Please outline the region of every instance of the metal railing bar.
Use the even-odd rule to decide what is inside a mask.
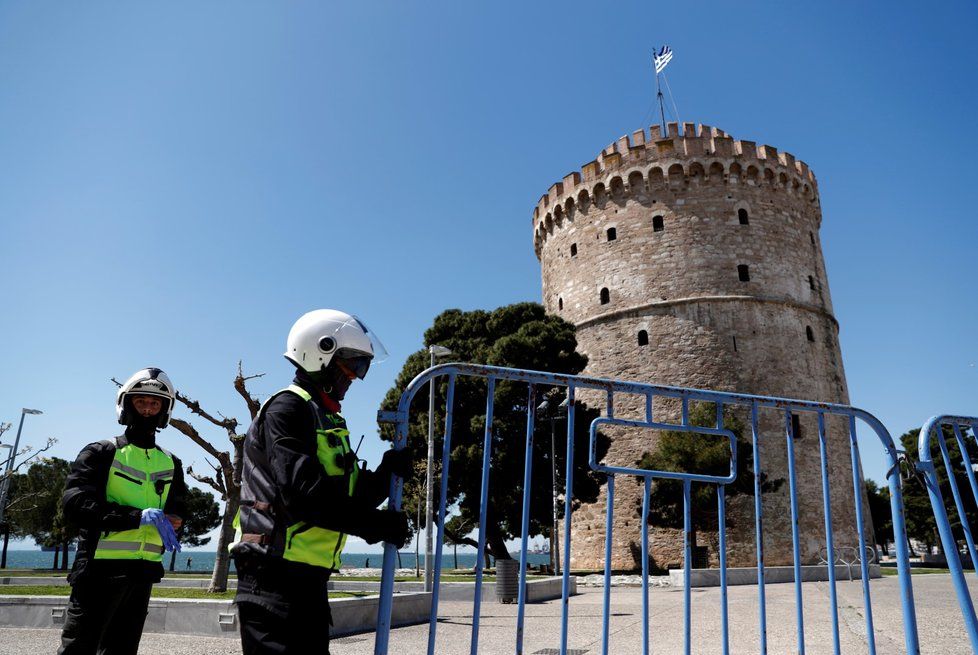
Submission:
[[[683,530],[684,548],[683,564],[684,568],[684,655],[690,655],[691,651],[691,564],[692,555],[690,537],[691,529],[691,511],[690,488],[691,483],[688,479],[683,481],[683,498],[684,526]]]
[[[973,651],[978,653],[978,620],[967,584],[947,514],[935,467],[932,458],[930,444],[931,433],[935,431],[940,433],[942,425],[969,424],[977,419],[953,416],[935,416],[928,420],[920,431],[918,443],[919,459],[917,469],[925,475],[925,483],[934,513],[940,537],[942,541],[952,579],[964,622]]]
[[[496,378],[489,375],[487,386],[487,399],[483,451],[483,461],[480,500],[479,530],[475,578],[472,634],[470,649],[470,655],[477,655],[481,610],[481,593],[483,578],[483,571],[486,543],[486,529],[492,441],[492,427]]]
[[[734,481],[737,475],[736,462],[736,436],[731,430],[706,427],[686,426],[658,423],[648,423],[626,419],[605,418],[599,417],[592,421],[590,429],[589,454],[589,464],[592,470],[599,472],[653,477],[676,480],[689,480],[702,482],[726,484]],[[643,469],[637,468],[605,465],[597,461],[597,431],[600,425],[612,425],[674,431],[727,437],[731,452],[731,461],[730,472],[725,476]]]
[[[649,655],[649,578],[648,564],[649,557],[648,522],[651,488],[651,478],[646,476],[643,481],[644,487],[641,522],[642,530],[641,538],[642,564],[642,649],[643,655]]]
[[[446,406],[445,425],[443,441],[442,470],[440,478],[439,491],[440,495],[437,546],[435,554],[434,573],[432,592],[432,604],[429,624],[428,655],[434,655],[437,627],[437,616],[439,603],[441,570],[445,532],[447,496],[447,482],[449,477],[455,384],[456,378],[455,374],[449,374],[446,398]]]
[[[819,444],[823,499],[825,532],[828,564],[828,575],[830,590],[830,609],[833,632],[833,649],[834,655],[840,655],[841,651],[839,628],[837,591],[835,571],[835,556],[829,481],[826,436],[824,414],[820,412],[817,416],[817,424]]]
[[[728,655],[729,651],[728,593],[727,586],[726,537],[725,512],[725,486],[717,483],[718,509],[718,523],[720,580],[721,594],[721,621],[722,655]],[[716,429],[723,430],[723,404],[718,402],[716,406]],[[736,460],[736,452],[732,456]]]
[[[729,655],[729,629],[727,575],[726,545],[725,506],[725,486],[717,484],[718,502],[719,559],[721,595],[721,615],[722,655]]]
[[[565,557],[562,581],[562,611],[560,649],[560,655],[567,655],[570,584],[571,552],[571,533],[573,489],[573,480],[575,404],[576,386],[572,383],[568,386],[567,399],[567,443],[565,457],[565,475],[566,487],[564,503],[564,549]]]
[[[964,504],[950,458],[943,432],[939,430],[939,437],[938,441],[953,496],[972,563],[978,562],[978,555],[976,555],[975,544]],[[973,493],[976,494],[975,488],[974,473],[971,469],[970,459],[967,453],[966,445],[963,441],[958,423],[952,426],[956,442],[961,452]]]
[[[953,428],[957,442],[962,453],[966,472],[972,491],[974,501],[978,506],[978,482],[976,479],[974,468],[969,454],[967,450],[967,439],[959,424],[955,424]],[[976,559],[974,551],[972,554],[972,566],[978,576],[978,559]]]
[[[530,513],[530,506],[533,454],[533,437],[535,422],[535,385],[531,382],[528,386],[527,416],[525,458],[523,489],[523,500],[521,530],[520,576],[519,580],[516,655],[523,655],[524,619],[526,595],[527,555],[528,545]],[[497,572],[497,585],[501,583]]]
[[[760,654],[767,655],[766,605],[764,563],[762,497],[762,486],[760,438],[758,427],[758,403],[752,403],[750,416],[752,436],[755,507],[755,535],[756,543],[759,620]]]
[[[785,409],[789,407],[794,410],[814,413],[820,411],[836,415],[849,416],[854,414],[860,417],[867,413],[848,405],[720,391],[712,391],[662,385],[614,380],[594,377],[511,369],[483,365],[448,363],[434,366],[422,372],[409,383],[401,399],[402,405],[399,410],[403,411],[420,388],[433,377],[445,375],[451,372],[476,377],[494,377],[498,379],[553,386],[573,386],[578,389],[611,390],[626,393],[644,395],[650,392],[657,396],[714,403],[721,402],[726,405],[739,405],[749,407],[756,403],[759,408]]]
[[[794,436],[792,422],[792,414],[790,410],[786,410],[784,414],[790,496],[790,509],[792,533],[792,539],[796,609],[797,641],[797,653],[801,655],[805,654],[805,640],[803,606],[803,601],[799,531],[799,514],[797,500],[797,479],[795,463],[794,442]]]
[[[609,475],[607,479],[607,501],[605,547],[605,557],[602,636],[602,655],[608,655],[610,646],[610,617],[612,545],[613,527],[615,475]]]
[[[863,590],[868,649],[871,654],[875,655],[876,651],[874,626],[871,597],[869,583],[869,571],[866,559],[866,546],[863,514],[862,491],[864,487],[862,481],[861,464],[856,432],[855,418],[850,416],[849,427],[849,433],[852,471],[853,471],[854,501],[860,552],[860,558],[861,581]]]

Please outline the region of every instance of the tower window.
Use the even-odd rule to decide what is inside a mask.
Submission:
[[[570,255],[573,257],[577,255],[577,245],[578,244],[574,243],[570,245]]]
[[[616,240],[617,236],[616,227],[612,227],[607,229],[607,238],[608,242]]]
[[[660,232],[664,230],[664,223],[663,216],[659,215],[653,216],[653,232]]]
[[[648,346],[649,342],[648,332],[645,330],[640,330],[637,337],[638,345],[641,346]]]
[[[608,288],[602,288],[600,291],[600,304],[604,305],[610,303],[610,294]]]
[[[738,210],[738,217],[740,225],[749,225],[749,218],[748,213],[746,209],[742,208]]]
[[[813,276],[809,275],[808,277],[809,285],[811,290],[816,290],[816,286],[815,281]]]
[[[809,232],[811,244],[812,246],[816,245],[816,244],[813,232]]]
[[[558,306],[559,310],[562,310],[563,308],[563,303],[562,298],[559,297],[558,300]]]
[[[750,281],[749,269],[748,265],[744,264],[739,264],[737,268],[739,279],[740,281],[745,282]]]
[[[807,340],[810,342],[814,342],[815,340],[814,334],[813,330],[811,326],[806,326],[806,332]]]
[[[800,418],[798,414],[792,413],[791,418],[791,426],[792,434],[795,439],[799,439],[803,436],[800,422]]]

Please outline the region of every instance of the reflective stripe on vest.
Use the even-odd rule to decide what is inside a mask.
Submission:
[[[175,463],[171,455],[157,447],[146,449],[129,444],[116,450],[106,485],[106,501],[138,509],[161,508],[165,506],[173,476]],[[116,559],[161,561],[164,548],[157,528],[152,525],[142,525],[134,529],[107,533],[101,536],[94,555],[95,559]]]
[[[327,413],[323,416],[307,391],[295,385],[291,385],[286,389],[311,403],[316,417],[317,458],[328,476],[348,476],[347,497],[353,496],[358,476],[358,469],[349,442],[349,432],[342,417],[336,414]],[[341,568],[341,555],[347,539],[346,534],[314,526],[301,521],[286,528],[284,559],[335,570]],[[335,502],[345,502],[339,497]],[[324,418],[330,424],[324,426]]]

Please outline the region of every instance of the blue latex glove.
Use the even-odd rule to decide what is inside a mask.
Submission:
[[[175,532],[169,520],[161,509],[155,508],[148,508],[141,511],[140,525],[153,525],[158,531],[163,542],[164,549],[173,552],[180,552],[181,548]]]

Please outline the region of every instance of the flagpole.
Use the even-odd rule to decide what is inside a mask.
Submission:
[[[664,116],[663,96],[660,85],[659,80],[659,74],[657,71],[655,75],[656,76],[657,96],[659,102],[660,108],[660,115],[662,131],[662,136],[665,137],[667,136],[666,128],[666,124]]]
[[[655,61],[655,48],[651,51],[653,55],[652,60],[652,70],[655,71],[655,87],[656,95],[659,99],[659,117],[662,122],[662,135],[664,139],[666,135],[666,111],[662,105],[662,88],[659,84],[659,71]]]

